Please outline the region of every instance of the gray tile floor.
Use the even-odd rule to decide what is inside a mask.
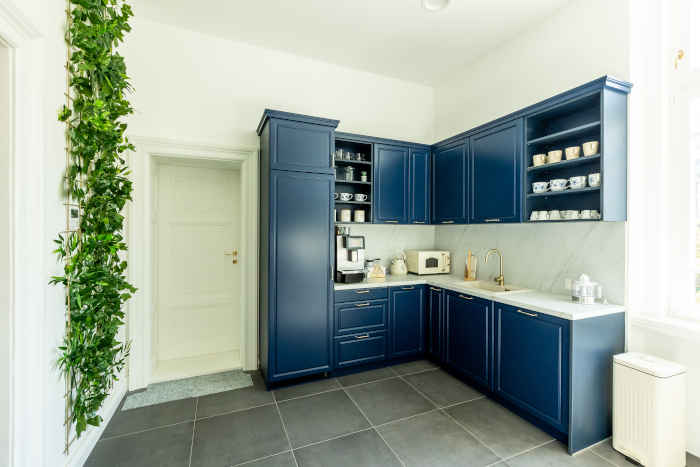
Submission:
[[[267,392],[259,375],[253,375],[253,387],[192,399],[118,412],[111,421],[86,464],[90,467],[148,466],[199,467],[264,466],[269,467],[348,466],[474,466],[523,467],[527,466],[626,467],[632,464],[612,449],[609,440],[571,458],[561,443],[488,398],[426,361],[419,361],[342,377],[316,381]],[[689,459],[689,466],[696,466],[697,459]]]

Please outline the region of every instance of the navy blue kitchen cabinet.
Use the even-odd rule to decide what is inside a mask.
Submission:
[[[389,358],[404,357],[421,354],[424,350],[425,285],[415,285],[413,286],[390,287],[389,296],[390,349]]]
[[[386,330],[388,320],[387,299],[381,300],[369,300],[357,302],[335,304],[335,336],[346,334],[361,333],[370,331]]]
[[[444,337],[445,328],[444,330],[444,308],[445,292],[440,288],[429,286],[427,292],[428,296],[426,310],[426,353],[429,358],[438,364],[444,361],[445,346]]]
[[[467,223],[468,214],[467,191],[468,170],[467,157],[467,141],[463,139],[445,146],[436,147],[433,151],[433,161],[431,181],[432,191],[432,223],[437,224],[462,224]]]
[[[492,302],[487,300],[456,292],[447,291],[445,301],[445,338],[446,342],[445,363],[451,369],[464,376],[469,380],[484,388],[489,388],[491,381],[492,313]]]
[[[268,385],[287,379],[331,371],[333,362],[333,284],[332,280],[333,250],[333,200],[334,176],[328,173],[329,164],[316,157],[320,146],[317,134],[332,134],[333,127],[328,120],[266,110],[259,127],[260,145],[260,172],[259,331],[260,367]],[[286,134],[284,148],[280,144],[280,133],[274,134],[281,128],[305,128],[293,136]],[[277,170],[272,167],[285,167],[291,170]]]
[[[430,209],[430,151],[427,149],[410,148],[409,159],[409,217],[408,222],[411,224],[430,224],[430,219],[429,211]]]
[[[408,147],[379,144],[375,144],[374,149],[374,159],[373,163],[374,179],[373,219],[375,223],[381,223],[404,224],[408,222],[408,205],[409,179],[408,181],[409,153]]]
[[[333,174],[334,170],[333,154],[335,148],[334,131],[338,124],[337,120],[314,117],[266,109],[258,127],[258,135],[266,125],[268,126],[269,162],[270,170],[284,170]]]
[[[335,338],[335,368],[340,369],[353,366],[381,362],[387,359],[387,344],[386,331],[379,331],[375,332],[369,332]]]
[[[520,222],[522,210],[521,203],[521,187],[524,131],[521,118],[477,132],[469,138],[470,162],[470,195],[471,205],[469,218],[471,223],[514,222]]]
[[[569,321],[495,302],[495,322],[494,390],[495,394],[559,431],[568,434],[569,400],[568,392],[569,384]]]

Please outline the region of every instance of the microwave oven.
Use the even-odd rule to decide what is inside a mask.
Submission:
[[[407,268],[409,272],[421,275],[424,274],[443,274],[450,273],[450,268],[451,264],[449,251],[433,250],[406,250]]]

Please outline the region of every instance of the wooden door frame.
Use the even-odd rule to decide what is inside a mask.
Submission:
[[[133,201],[130,205],[127,218],[128,242],[129,279],[139,289],[129,304],[127,316],[127,334],[132,344],[128,370],[130,391],[147,387],[151,379],[152,365],[152,328],[155,309],[153,275],[153,252],[152,203],[154,187],[152,183],[153,166],[157,158],[162,157],[195,160],[223,161],[238,163],[241,171],[241,217],[246,227],[241,230],[241,251],[239,259],[242,268],[241,329],[241,362],[244,370],[255,370],[258,365],[258,345],[257,341],[258,311],[258,148],[233,148],[180,142],[171,140],[142,137],[131,137],[137,151],[130,155],[130,166],[134,183]]]

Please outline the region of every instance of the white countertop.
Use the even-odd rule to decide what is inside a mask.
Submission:
[[[404,276],[397,276],[387,275],[386,280],[372,279],[352,284],[335,284],[335,291],[363,288],[386,287],[417,284],[424,284],[447,289],[514,306],[525,308],[532,311],[570,320],[576,320],[624,312],[624,305],[602,304],[585,305],[573,303],[569,296],[555,294],[532,290],[518,292],[502,293],[488,291],[474,287],[470,282],[465,281],[458,277],[449,275],[431,275],[421,276],[411,274]]]

